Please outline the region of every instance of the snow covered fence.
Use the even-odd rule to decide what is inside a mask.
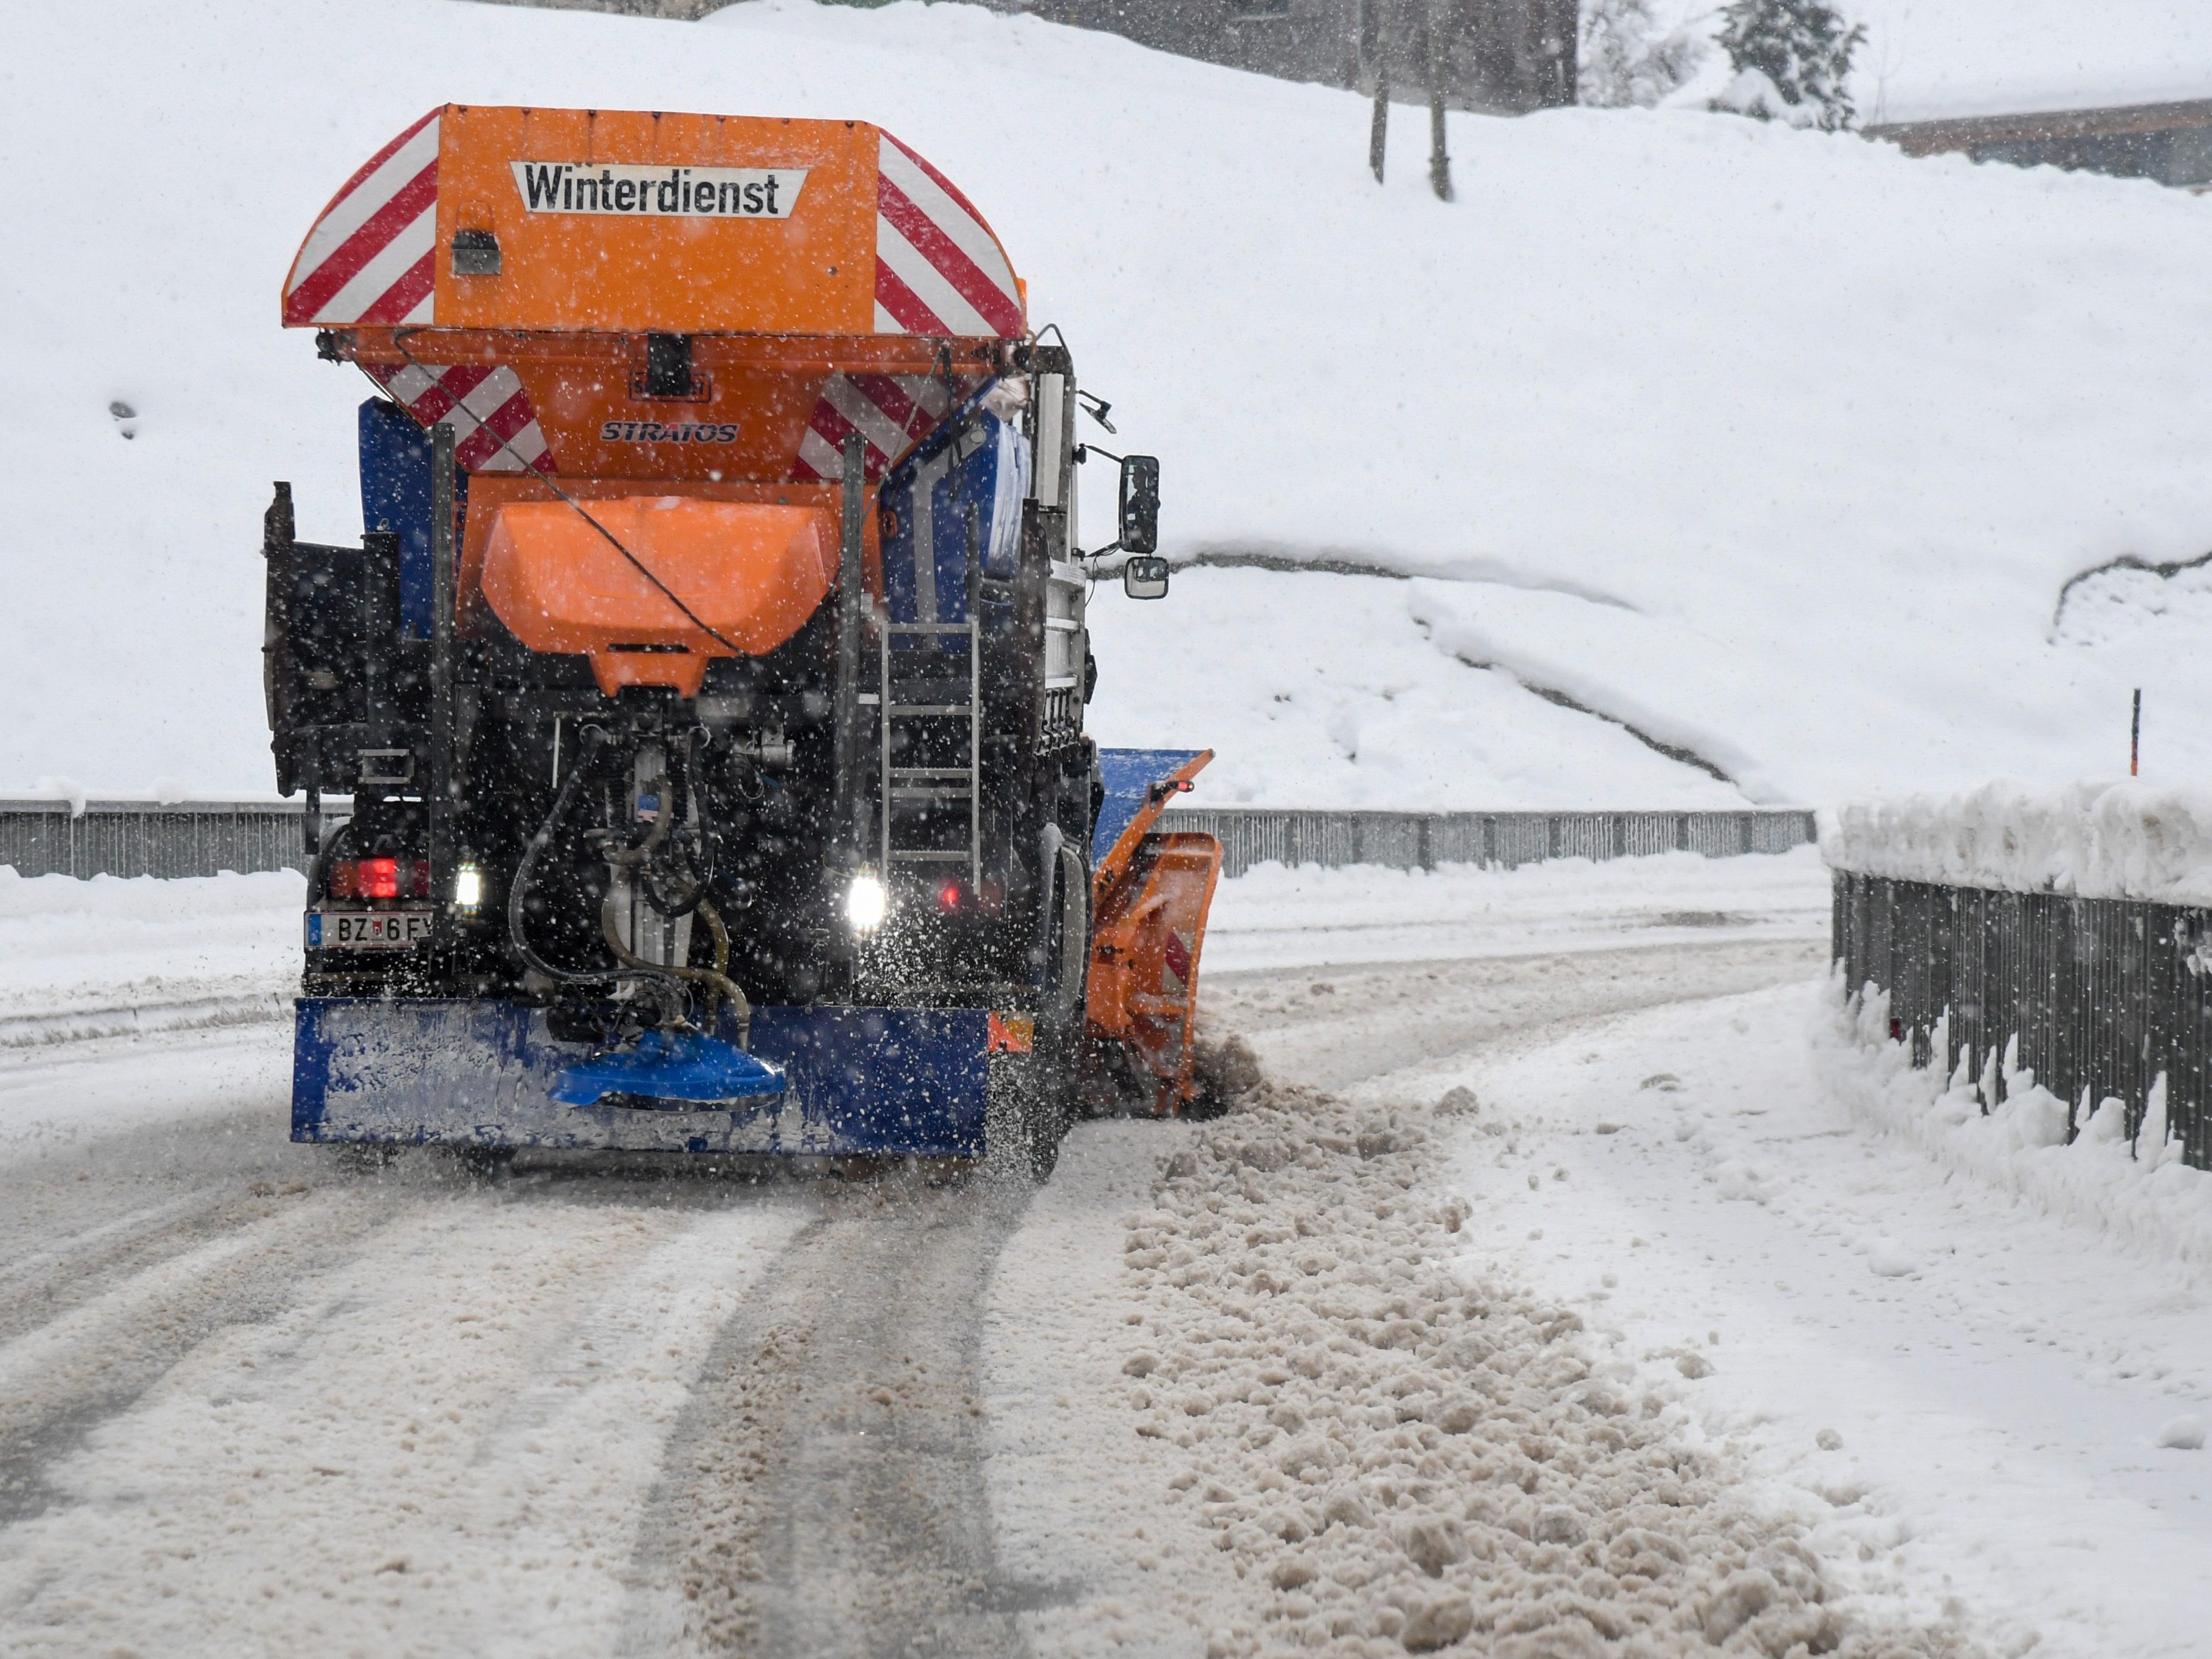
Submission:
[[[1908,1044],[1915,1067],[1942,1062],[1949,1076],[1978,1091],[1985,1113],[2022,1088],[2039,1085],[2065,1103],[2069,1142],[2106,1103],[2117,1102],[2130,1140],[2150,1127],[2160,1153],[2170,1140],[2191,1165],[2212,1168],[2212,804],[2136,787],[2087,787],[2045,797],[1993,785],[1949,802],[1929,799],[1844,808],[1821,840],[1833,877],[1832,951],[1850,994],[1863,1009],[1874,994],[1886,998],[1891,1040]]]
[[[1729,811],[1394,812],[1228,808],[1179,810],[1166,814],[1168,827],[1214,832],[1224,843],[1224,876],[1236,877],[1258,863],[1425,869],[1454,863],[1510,868],[1550,858],[1611,859],[1686,849],[1711,857],[1787,851],[1814,837],[1814,814],[1797,809]],[[0,863],[27,877],[47,874],[183,877],[306,867],[298,803],[154,803],[54,800],[0,801]]]
[[[2052,792],[1998,781],[1958,796],[1919,795],[1846,805],[1837,811],[1820,840],[1830,866],[1862,873],[1966,887],[2212,906],[2212,793],[2129,781],[2080,785]]]
[[[295,803],[192,802],[175,804],[57,799],[0,801],[0,866],[12,866],[19,875],[198,877],[306,868],[301,805]],[[326,805],[326,821],[348,816],[343,805],[332,812]]]

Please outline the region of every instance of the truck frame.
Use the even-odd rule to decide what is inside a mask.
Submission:
[[[265,685],[279,790],[307,795],[310,866],[295,1048],[293,1137],[307,1141],[684,1153],[980,1158],[1044,1177],[1078,1113],[1191,1108],[1197,962],[1221,851],[1210,836],[1159,830],[1158,815],[1211,757],[1205,750],[1099,750],[1083,728],[1096,678],[1085,608],[1099,563],[1077,544],[1078,418],[1090,406],[1065,343],[1028,328],[1025,292],[980,215],[928,162],[867,125],[444,106],[404,131],[351,179],[312,229],[286,283],[285,320],[375,383],[357,418],[365,532],[357,548],[303,541],[285,483],[265,514]],[[1119,552],[1129,594],[1163,594],[1155,462],[1122,459]],[[350,814],[324,823],[324,796],[349,796]]]

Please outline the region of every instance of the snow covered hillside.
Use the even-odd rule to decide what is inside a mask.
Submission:
[[[2193,0],[2106,0],[2085,7],[2071,0],[1856,0],[1842,9],[1869,31],[1854,88],[1863,120],[1894,121],[2186,100],[2212,96],[2212,15]]]
[[[2006,774],[2051,782],[2112,769],[2124,744],[2128,688],[2145,685],[2147,773],[2168,778],[2212,758],[2212,734],[2183,715],[2212,684],[2204,653],[2133,652],[2124,634],[2051,635],[2066,579],[2122,554],[2173,562],[2212,544],[2212,477],[2202,465],[2212,227],[2204,204],[2148,185],[1905,159],[1882,147],[1688,113],[1565,111],[1516,121],[1454,117],[1455,205],[1425,193],[1416,120],[1400,120],[1387,188],[1366,177],[1361,100],[1148,53],[1121,40],[951,4],[865,10],[760,0],[696,26],[422,0],[236,0],[215,12],[122,0],[93,27],[65,8],[14,8],[0,131],[25,166],[0,177],[9,236],[0,261],[9,648],[0,665],[0,793],[66,777],[99,792],[265,793],[270,782],[259,705],[258,522],[270,478],[293,480],[309,538],[356,534],[350,409],[366,388],[276,325],[277,283],[314,211],[361,161],[424,108],[445,100],[866,116],[950,169],[994,222],[1030,283],[1034,319],[1062,324],[1129,447],[1163,457],[1169,551],[1232,568],[1187,573],[1166,604],[1139,607],[1103,590],[1094,614],[1103,677],[1092,725],[1103,741],[1211,744],[1213,800],[1437,806],[1804,801]],[[1279,574],[1251,561],[1388,572]]]

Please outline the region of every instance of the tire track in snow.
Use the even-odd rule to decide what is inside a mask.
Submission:
[[[0,1261],[0,1343],[10,1340],[74,1305],[87,1291],[130,1269],[135,1258],[189,1249],[195,1230],[225,1231],[219,1212],[239,1203],[235,1194],[199,1193],[138,1206],[85,1224],[53,1243]]]
[[[300,1194],[324,1188],[342,1179],[328,1152],[270,1139],[283,1132],[258,1112],[193,1125],[190,1132],[170,1139],[156,1165],[148,1168],[143,1152],[117,1138],[98,1140],[61,1158],[0,1169],[0,1345],[17,1339],[173,1256],[214,1243],[289,1206]]]
[[[1030,1195],[1027,1185],[976,1176],[935,1188],[903,1176],[820,1194],[822,1214],[792,1245],[721,1338],[677,1433],[641,1554],[645,1576],[678,1586],[680,1614],[655,1600],[641,1605],[625,1645],[637,1654],[740,1652],[769,1659],[919,1654],[992,1659],[1021,1653],[1016,1613],[1053,1596],[1051,1588],[1010,1583],[996,1566],[986,1488],[979,1353],[988,1279]]]
[[[96,1229],[90,1259],[56,1264],[73,1288],[122,1273],[120,1281],[0,1345],[0,1526],[37,1515],[58,1499],[45,1474],[49,1465],[79,1447],[99,1424],[125,1410],[187,1353],[227,1327],[268,1321],[290,1302],[301,1279],[349,1255],[360,1239],[392,1218],[390,1202],[371,1193],[340,1188],[289,1195],[161,1206],[119,1242]],[[156,1231],[166,1212],[183,1210],[185,1225]]]
[[[335,1178],[330,1158],[287,1139],[289,1044],[264,1030],[248,1034],[191,1032],[0,1055],[0,1524],[40,1512],[56,1499],[46,1471],[136,1400],[193,1347],[227,1325],[266,1320],[286,1304],[295,1280],[339,1259],[392,1207]]]
[[[347,1255],[300,1265],[287,1302],[261,1321],[209,1329],[137,1399],[49,1473],[61,1501],[0,1534],[0,1651],[33,1654],[131,1650],[175,1656],[257,1652],[496,1653],[597,1656],[611,1650],[631,1595],[635,1534],[663,1444],[717,1332],[801,1217],[776,1196],[709,1182],[522,1181],[489,1189],[421,1178],[407,1167],[343,1191],[386,1222]]]

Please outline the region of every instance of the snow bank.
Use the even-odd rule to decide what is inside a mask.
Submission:
[[[2212,726],[2162,719],[2212,697],[2212,658],[2051,641],[2049,619],[2064,580],[2113,557],[2191,558],[2212,539],[2212,475],[2199,462],[2212,392],[2197,367],[2212,346],[2212,221],[2199,201],[2144,184],[1904,158],[1891,147],[1694,113],[1563,110],[1519,120],[1453,115],[1455,204],[1428,195],[1422,121],[1394,122],[1388,186],[1368,178],[1363,100],[1151,53],[1116,37],[961,6],[744,3],[702,25],[433,0],[239,0],[218,10],[119,0],[94,23],[69,7],[15,9],[0,135],[41,164],[0,173],[0,214],[27,228],[0,252],[0,348],[16,392],[0,410],[12,648],[0,663],[0,788],[64,775],[97,794],[183,777],[206,793],[270,788],[258,684],[258,518],[274,477],[295,483],[303,536],[345,540],[358,532],[349,410],[365,386],[275,325],[276,285],[305,227],[339,180],[419,112],[442,100],[848,115],[879,120],[950,171],[1002,231],[1040,320],[1060,323],[1131,447],[1162,457],[1170,554],[1407,571],[1429,585],[1366,578],[1183,576],[1164,605],[1100,594],[1096,732],[1106,743],[1244,741],[1273,712],[1285,741],[1264,763],[1216,779],[1269,803],[1661,800],[1656,758],[1614,726],[1545,710],[1486,660],[1711,758],[1757,799],[1808,802],[2001,772],[2057,782],[2107,764],[2131,686],[2146,685],[2157,763],[2179,776],[2212,764]]]
[[[1964,1073],[1947,1079],[1940,1068],[1913,1069],[1906,1044],[1888,1041],[1887,997],[1875,993],[1851,1009],[1834,987],[1811,1034],[1817,1070],[1826,1087],[1868,1126],[1906,1138],[1948,1169],[2068,1221],[2078,1223],[2134,1251],[2199,1268],[2212,1267],[2212,1174],[2184,1164],[2181,1145],[2167,1138],[2162,1089],[2156,1091],[2140,1136],[2130,1142],[2118,1100],[2101,1102],[2069,1144],[2067,1103],[2036,1082],[2033,1070],[2006,1070],[2003,1102],[1985,1110],[1983,1088]]]
[[[2084,1228],[2023,1197],[2039,1174],[2084,1176],[2100,1160],[2043,1147],[2033,1121],[1951,1127],[1926,1114],[1941,1077],[1897,1075],[1887,1103],[1862,1097],[1903,1060],[1850,1042],[1816,981],[1727,1000],[1688,1002],[1468,1054],[1458,1067],[1420,1074],[1429,1093],[1460,1084],[1480,1091],[1483,1111],[1457,1134],[1457,1185],[1481,1219],[1472,1252],[1583,1316],[1597,1340],[1658,1381],[1708,1369],[1680,1393],[1696,1425],[1741,1456],[1758,1495],[1799,1519],[1831,1576],[1868,1615],[1941,1620],[1948,1605],[1972,1625],[1962,1650],[2053,1659],[2192,1659],[2204,1650],[2205,1598],[2191,1587],[2212,1538],[2200,1455],[2164,1446],[2212,1402],[2212,1322],[2203,1318],[2203,1269],[2148,1238],[2139,1249],[2098,1221]],[[1984,1179],[1956,1154],[1978,1141],[2003,1179]]]
[[[2081,784],[2054,793],[1999,781],[1957,797],[1923,796],[1846,805],[1824,821],[1821,853],[1832,867],[1872,875],[1964,886],[2197,905],[2212,904],[2212,792],[2130,782]]]
[[[1431,1108],[1390,1109],[1265,1083],[1168,1162],[1151,1206],[1128,1216],[1124,1258],[1141,1322],[1127,1328],[1121,1405],[1133,1435],[1179,1452],[1169,1487],[1233,1566],[1241,1594],[1215,1605],[1209,1655],[1425,1652],[1469,1640],[1500,1659],[1587,1653],[1911,1654],[1950,1650],[1939,1632],[1855,1629],[1795,1524],[1762,1517],[1739,1498],[1727,1458],[1692,1448],[1668,1403],[1582,1335],[1580,1317],[1531,1295],[1481,1256],[1449,1263],[1476,1213],[1434,1183],[1436,1149],[1477,1106],[1463,1089]]]
[[[175,879],[21,876],[0,865],[0,1047],[134,1031],[284,1018],[297,985],[304,879],[293,871]]]

